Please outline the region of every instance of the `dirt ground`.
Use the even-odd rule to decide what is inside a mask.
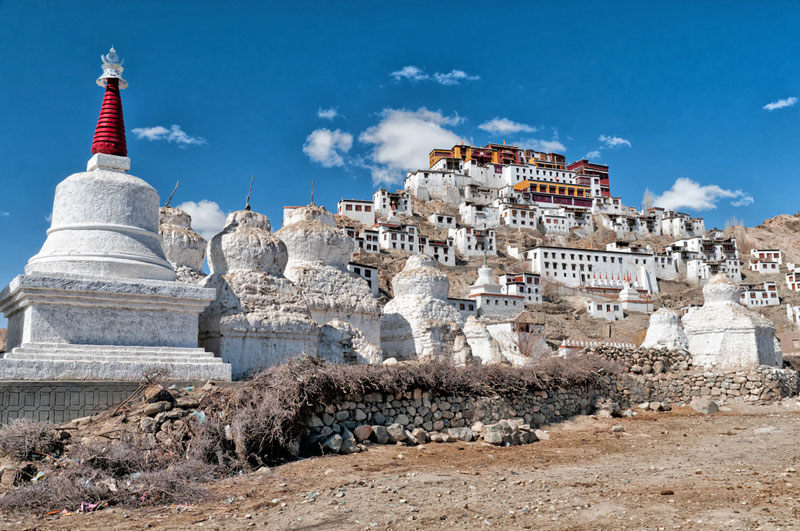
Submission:
[[[35,517],[0,515],[3,529],[272,529],[276,530],[485,528],[506,529],[775,529],[800,526],[800,482],[797,439],[800,434],[800,404],[794,403],[764,407],[734,406],[734,410],[706,417],[686,408],[622,419],[583,417],[548,427],[551,439],[524,446],[504,448],[477,443],[427,444],[419,447],[375,446],[360,454],[310,459],[210,484],[215,499],[196,504],[138,509],[111,508],[94,513]],[[611,432],[615,425],[623,426],[625,432]]]

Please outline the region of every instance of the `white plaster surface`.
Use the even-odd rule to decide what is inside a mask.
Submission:
[[[392,280],[394,298],[386,304],[381,322],[381,343],[385,356],[401,359],[451,358],[458,364],[472,363],[472,352],[461,329],[464,323],[464,316],[447,302],[449,279],[444,273],[438,270],[437,261],[425,255],[411,255],[403,268]]]
[[[172,207],[161,207],[159,211],[160,216],[159,227],[162,248],[167,259],[176,271],[178,280],[188,282],[198,282],[205,274],[201,271],[205,260],[206,247],[207,243],[204,238],[194,231],[191,226],[191,218],[189,214],[179,209]]]
[[[51,226],[46,240],[39,253],[30,259],[25,269],[27,274],[65,274],[114,278],[132,278],[162,280],[175,280],[175,273],[164,255],[158,233],[159,197],[156,191],[142,179],[121,172],[127,158],[107,155],[103,159],[105,164],[96,161],[93,171],[73,174],[57,186],[53,206]]]
[[[662,308],[651,315],[645,339],[640,347],[647,348],[682,349],[687,351],[688,347],[688,341],[684,332],[678,312],[667,308]]]
[[[0,311],[9,319],[8,351],[0,361],[0,379],[33,378],[43,380],[78,379],[105,380],[140,380],[145,369],[167,367],[174,379],[230,379],[230,367],[211,354],[197,348],[198,315],[213,297],[214,291],[180,283],[146,280],[109,280],[63,276],[19,275],[0,294]]]
[[[782,366],[782,353],[775,350],[775,327],[769,320],[739,304],[739,286],[722,273],[712,277],[703,288],[704,302],[702,307],[682,318],[683,325],[694,364],[708,368],[729,370],[757,365]]]
[[[295,285],[282,275],[287,261],[286,245],[271,233],[269,219],[264,215],[250,211],[237,211],[228,216],[226,227],[209,242],[209,264],[212,274],[201,281],[201,285],[216,289],[216,298],[200,318],[200,344],[231,364],[234,379],[241,378],[259,369],[276,365],[303,354],[317,355],[321,331],[313,320],[305,299]]]
[[[314,320],[321,325],[335,319],[349,323],[360,331],[369,342],[380,346],[380,307],[366,281],[358,275],[347,270],[353,247],[352,240],[341,230],[336,227],[333,215],[321,207],[311,205],[286,210],[284,227],[275,234],[287,245],[288,257],[285,276],[293,282],[305,298]]]

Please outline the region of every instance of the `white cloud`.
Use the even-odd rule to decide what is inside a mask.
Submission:
[[[224,227],[227,215],[219,206],[216,202],[204,199],[198,202],[189,201],[181,203],[177,208],[186,212],[192,217],[192,228],[207,240],[211,240],[217,233],[221,232]]]
[[[398,81],[405,79],[414,82],[429,79],[430,76],[424,73],[422,69],[412,65],[404,66],[401,70],[400,70],[389,73],[391,77]]]
[[[515,122],[507,118],[502,118],[496,117],[493,119],[485,122],[479,125],[479,128],[492,133],[510,133],[527,132],[531,133],[536,131],[536,128],[522,123]]]
[[[319,108],[318,107],[317,116],[323,119],[332,120],[338,116],[338,110],[333,107],[327,109]]]
[[[302,151],[314,161],[325,167],[334,167],[343,166],[344,162],[342,154],[347,153],[352,146],[353,140],[353,136],[350,134],[337,129],[333,131],[325,128],[321,128],[313,131],[307,138]]]
[[[144,138],[150,141],[165,141],[183,146],[190,145],[201,145],[206,143],[205,139],[201,137],[193,137],[184,132],[179,125],[173,125],[168,129],[162,126],[158,126],[141,128],[133,128],[133,133],[140,139]]]
[[[464,119],[456,115],[447,117],[440,112],[421,108],[416,111],[386,108],[382,111],[380,122],[362,132],[359,137],[360,142],[374,146],[367,160],[361,164],[371,170],[374,183],[397,184],[403,181],[405,170],[424,168],[428,167],[430,151],[435,148],[448,148],[461,142],[462,137],[442,126],[460,124]]]
[[[793,106],[797,103],[798,99],[797,97],[787,97],[789,98],[782,99],[766,104],[763,109],[770,111]]]
[[[559,141],[557,135],[551,140],[529,139],[524,141],[518,142],[519,147],[525,149],[531,149],[542,152],[551,153],[559,153],[563,154],[567,149],[565,145]]]
[[[585,156],[586,159],[590,160],[597,159],[601,156],[601,152],[598,150],[593,150],[588,152]]]
[[[432,80],[442,85],[449,86],[458,85],[463,81],[472,81],[479,80],[481,76],[468,74],[464,71],[459,69],[454,69],[447,73],[443,73],[437,72],[432,75],[427,74],[424,70],[416,66],[408,65],[401,69],[388,74],[396,81],[407,80],[413,83],[424,81]]]
[[[472,81],[479,80],[480,76],[467,74],[461,70],[454,69],[445,74],[436,72],[433,76],[434,80],[440,84],[447,86],[458,85],[462,81]]]
[[[623,146],[631,147],[631,142],[626,139],[614,136],[601,135],[598,139],[606,145],[604,146],[612,149]]]
[[[0,217],[8,217],[10,216],[10,212],[6,211],[0,211]]]
[[[654,196],[652,200],[654,206],[672,210],[678,210],[684,208],[697,211],[708,210],[717,208],[717,202],[721,199],[734,199],[730,204],[735,207],[750,205],[754,202],[753,197],[741,190],[732,190],[724,189],[717,185],[702,185],[688,178],[677,178],[671,188],[658,196]],[[649,190],[645,193],[650,194]]]

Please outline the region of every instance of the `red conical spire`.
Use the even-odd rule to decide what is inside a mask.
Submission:
[[[108,78],[106,86],[106,90],[93,139],[91,151],[93,154],[100,153],[121,156],[127,156],[127,150],[123,115],[118,78]]]
[[[95,154],[99,153],[127,157],[127,150],[120,90],[127,87],[127,83],[122,77],[122,62],[112,46],[108,54],[100,56],[103,63],[103,73],[97,81],[97,85],[106,87],[105,94],[93,140],[91,152]]]

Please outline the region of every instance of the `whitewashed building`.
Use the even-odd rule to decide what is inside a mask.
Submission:
[[[730,259],[715,260],[692,259],[687,262],[687,280],[692,283],[696,283],[705,281],[709,279],[714,275],[720,273],[724,274],[733,281],[738,283],[742,281],[741,270],[741,263],[738,259],[728,258]]]
[[[770,261],[766,261],[759,259],[752,259],[748,266],[748,270],[756,272],[766,275],[778,274],[780,271],[780,267],[779,263]]]
[[[358,275],[366,281],[369,286],[374,297],[378,297],[379,293],[379,289],[378,268],[364,264],[353,262],[349,262],[347,265],[347,270]]]
[[[527,272],[518,275],[510,274],[506,274],[500,275],[499,280],[502,292],[511,295],[522,295],[525,299],[525,304],[542,304],[542,299],[540,279],[539,275]]]
[[[502,202],[499,205],[499,215],[501,224],[508,226],[527,229],[537,229],[539,221],[538,217],[538,209],[535,207],[512,203]],[[562,220],[561,222],[565,225],[565,221]]]
[[[796,324],[800,322],[800,306],[793,306],[787,303],[786,307],[788,320]]]
[[[386,218],[396,215],[402,215],[411,216],[412,212],[410,196],[406,191],[402,190],[392,193],[389,192],[385,189],[379,189],[373,195],[373,209],[376,216],[380,216]]]
[[[373,226],[375,222],[375,214],[372,201],[368,201],[348,199],[342,199],[337,206],[337,214],[343,216],[356,220],[367,227]]]
[[[750,253],[752,259],[755,260],[774,262],[778,264],[782,264],[782,252],[778,249],[753,249]]]
[[[474,299],[470,299],[452,298],[448,297],[448,303],[462,314],[466,318],[472,315],[477,316],[477,303]]]
[[[500,223],[499,209],[495,206],[462,202],[459,206],[459,212],[462,224],[466,226],[481,230],[498,227]]]
[[[599,319],[604,319],[608,321],[614,321],[623,319],[624,316],[621,304],[617,301],[594,301],[590,300],[585,302],[586,311],[592,318]]]
[[[531,272],[541,276],[542,281],[552,281],[571,287],[579,287],[591,285],[592,281],[612,281],[620,284],[624,281],[629,281],[638,289],[643,289],[650,293],[658,291],[653,255],[614,251],[581,249],[547,246],[539,246],[526,252],[526,258],[531,261]]]
[[[453,242],[453,238],[448,237],[446,240],[439,240],[431,239],[425,236],[419,236],[419,243],[421,252],[436,259],[441,264],[447,266],[456,266],[455,255],[455,250]]]
[[[705,226],[703,218],[696,218],[680,212],[665,211],[661,223],[661,234],[675,238],[682,238],[701,237],[705,232]]]
[[[438,228],[444,229],[455,228],[456,226],[456,217],[453,215],[438,213],[434,213],[429,216],[428,219],[429,222]]]
[[[503,292],[501,286],[494,281],[493,277],[492,268],[485,266],[478,269],[478,278],[474,284],[470,286],[470,298],[476,301],[478,316],[513,316],[525,310],[525,297],[522,295],[510,295]]]
[[[380,249],[391,250],[399,250],[411,252],[416,254],[420,252],[419,243],[419,235],[417,227],[413,225],[408,225],[399,223],[396,218],[390,218],[389,220],[377,223],[378,240]]]
[[[365,229],[361,231],[360,235],[355,237],[355,248],[357,252],[361,251],[369,253],[380,253],[379,240],[379,232],[371,229]]]
[[[633,312],[652,313],[654,310],[654,300],[650,297],[646,295],[642,295],[627,282],[625,282],[619,296],[619,301],[621,306],[624,311]]]
[[[787,265],[789,272],[785,277],[787,286],[789,290],[796,291],[800,291],[800,267],[796,267],[794,263],[788,263]]]
[[[480,256],[484,255],[493,256],[497,256],[496,237],[494,229],[479,230],[468,227],[460,227],[459,229],[449,229],[449,236],[454,239],[456,251],[463,257]]]
[[[771,306],[779,305],[779,300],[776,281],[766,281],[759,284],[742,285],[740,295],[740,303],[748,307]]]
[[[404,183],[404,189],[418,199],[423,201],[436,200],[451,204],[457,204],[460,199],[460,189],[472,180],[456,171],[432,168],[428,170],[420,170],[408,173]]]

